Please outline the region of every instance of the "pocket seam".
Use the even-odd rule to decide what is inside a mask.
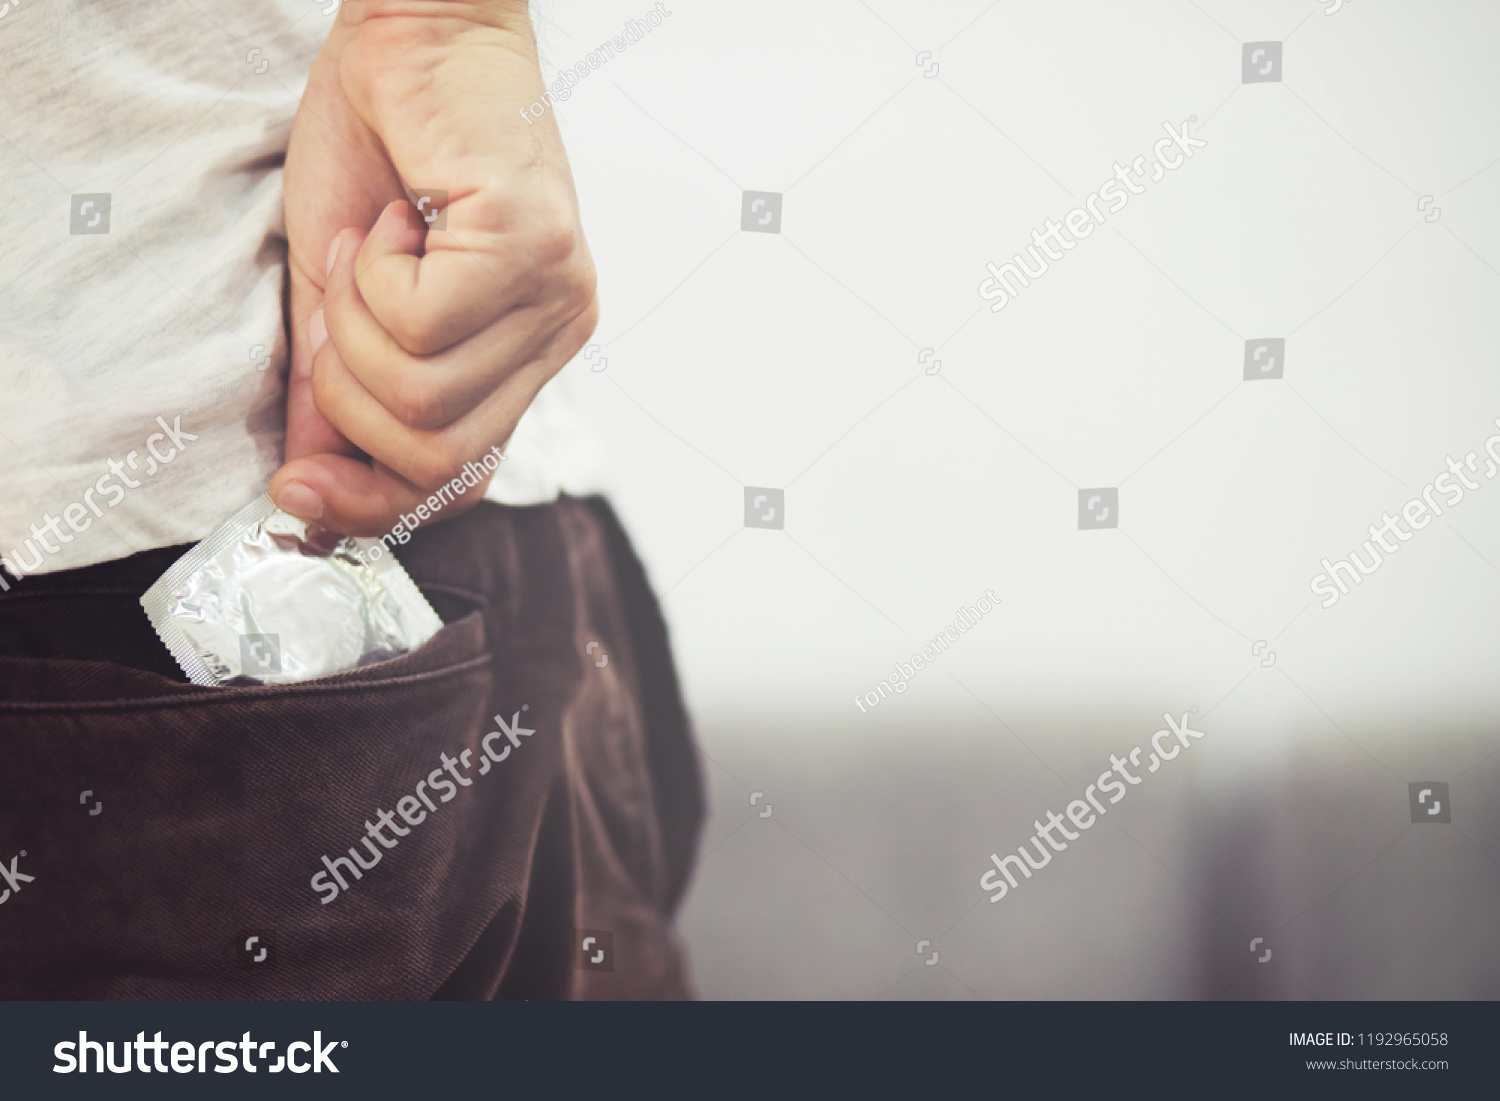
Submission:
[[[60,712],[64,713],[123,711],[142,708],[158,709],[177,706],[199,706],[207,704],[234,704],[256,700],[294,697],[306,694],[324,694],[396,688],[464,674],[489,665],[493,659],[492,652],[486,650],[482,654],[457,664],[431,670],[375,680],[353,680],[330,684],[307,682],[301,684],[206,688],[190,694],[109,701],[22,701],[0,702],[0,712],[19,711],[31,713]]]

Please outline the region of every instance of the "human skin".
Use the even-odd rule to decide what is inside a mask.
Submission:
[[[284,510],[349,535],[380,535],[493,446],[504,445],[536,393],[583,347],[598,321],[595,270],[583,235],[574,183],[552,113],[527,124],[516,109],[539,98],[544,88],[526,4],[513,0],[344,0],[312,71],[293,125],[284,176],[290,291],[287,313],[291,350],[285,464],[271,480],[271,496]],[[428,230],[405,198],[402,180],[411,188],[447,190],[446,231]],[[457,516],[482,499],[487,479],[444,509],[443,518]]]

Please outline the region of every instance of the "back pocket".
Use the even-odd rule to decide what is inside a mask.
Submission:
[[[479,744],[488,726],[493,674],[481,613],[475,611],[444,628],[416,651],[366,667],[294,685],[206,688],[111,664],[61,659],[0,658],[0,864],[4,864],[0,917],[0,998],[307,998],[425,997],[456,964],[487,918],[486,907],[446,909],[431,886],[433,862],[417,853],[370,868],[349,896],[327,906],[310,884],[325,852],[341,853],[364,837],[381,857],[397,835],[377,815],[448,755]],[[472,788],[419,829],[429,854],[460,833],[473,801]]]

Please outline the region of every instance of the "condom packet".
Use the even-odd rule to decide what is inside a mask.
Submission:
[[[192,683],[213,687],[293,683],[365,666],[414,650],[441,629],[442,622],[401,565],[375,539],[344,536],[280,511],[267,493],[246,506],[172,565],[139,600],[154,628]]]

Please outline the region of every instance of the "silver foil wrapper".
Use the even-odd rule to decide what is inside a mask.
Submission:
[[[248,505],[177,561],[140,599],[155,630],[193,683],[212,686],[294,683],[367,665],[414,650],[438,631],[443,624],[404,569],[377,539],[342,536],[279,511],[267,494]]]

